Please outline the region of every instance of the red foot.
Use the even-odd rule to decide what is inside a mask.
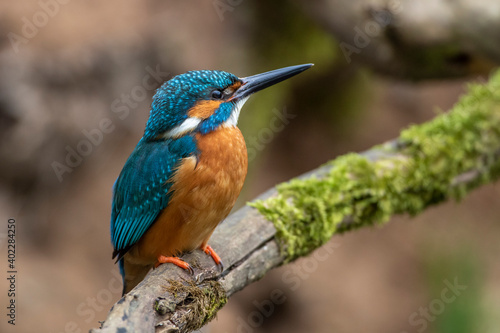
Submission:
[[[207,244],[203,247],[202,245],[202,250],[207,254],[211,256],[216,264],[220,269],[222,272],[224,269],[224,267],[221,259],[219,255],[215,252],[211,246]]]
[[[177,257],[169,257],[161,255],[160,255],[157,260],[157,261],[154,266],[156,269],[160,264],[170,263],[174,264],[179,267],[189,271],[191,275],[192,274],[194,273],[192,268],[188,263]]]

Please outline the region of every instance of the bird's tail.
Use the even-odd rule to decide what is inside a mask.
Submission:
[[[119,260],[119,264],[120,272],[122,276],[123,280],[123,287],[122,296],[129,292],[131,290],[138,284],[142,281],[152,267],[152,265],[146,265],[130,263],[130,262],[126,260],[126,256],[125,256]]]

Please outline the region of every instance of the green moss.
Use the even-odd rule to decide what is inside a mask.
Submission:
[[[177,306],[185,309],[186,316],[188,317],[186,331],[193,331],[199,329],[214,318],[219,309],[223,307],[227,302],[227,297],[224,289],[219,282],[211,280],[202,282],[202,285],[197,285],[192,281],[187,281],[186,284],[175,280],[168,280],[169,284],[166,288],[168,292],[172,294],[175,298],[182,294],[183,302],[177,305]],[[159,306],[155,303],[155,310],[158,311]]]
[[[379,155],[371,161],[366,155],[350,154],[340,157],[329,163],[332,167],[326,176],[319,179],[314,177],[303,180],[296,179],[278,186],[278,195],[265,200],[257,201],[250,204],[255,207],[268,219],[274,223],[284,256],[289,260],[305,255],[326,242],[336,233],[363,226],[386,222],[392,215],[405,213],[416,215],[428,206],[450,198],[460,199],[473,188],[498,178],[500,174],[499,150],[500,146],[500,70],[484,85],[471,85],[468,92],[453,108],[449,113],[442,114],[426,124],[413,126],[403,131],[396,143],[376,147],[371,151]],[[461,183],[459,175],[475,170],[477,174],[471,173],[471,180]]]

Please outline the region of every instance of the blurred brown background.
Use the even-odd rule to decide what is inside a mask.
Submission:
[[[396,136],[407,125],[431,120],[439,109],[448,110],[465,90],[465,82],[484,81],[499,59],[498,20],[484,20],[500,14],[494,1],[457,2],[433,1],[282,1],[211,0],[207,1],[94,1],[44,0],[0,3],[0,186],[2,270],[7,272],[7,218],[17,220],[17,326],[7,325],[7,278],[0,279],[2,332],[85,332],[97,325],[120,295],[121,282],[111,256],[109,225],[112,186],[126,159],[142,135],[153,93],[163,80],[191,69],[220,69],[244,76],[285,66],[311,62],[316,66],[298,77],[255,95],[246,105],[239,122],[247,141],[251,161],[250,172],[239,202],[240,206],[271,186],[305,172],[343,153],[363,150]],[[478,189],[460,203],[451,202],[431,209],[416,218],[398,217],[385,227],[359,230],[334,239],[327,250],[271,272],[262,280],[234,296],[204,332],[496,332],[500,331],[499,194],[498,183]],[[276,288],[285,295],[273,304],[271,294]],[[274,131],[271,123],[284,124]]]

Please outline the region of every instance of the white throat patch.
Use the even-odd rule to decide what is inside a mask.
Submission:
[[[236,102],[230,116],[222,125],[222,126],[227,127],[233,127],[237,126],[238,121],[241,110],[241,109],[247,100],[248,100],[249,96],[246,97]]]

